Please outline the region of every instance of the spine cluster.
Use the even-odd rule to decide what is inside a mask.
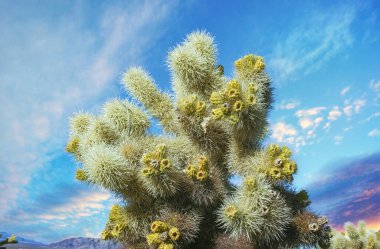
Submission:
[[[115,239],[125,243],[126,248],[170,249],[175,248],[294,248],[298,246],[313,247],[327,244],[330,236],[326,218],[318,216],[307,207],[310,203],[306,191],[295,192],[291,185],[297,166],[288,147],[274,144],[264,147],[262,143],[268,132],[267,116],[272,104],[272,87],[265,69],[265,63],[262,57],[250,54],[235,61],[233,78],[225,77],[223,66],[216,64],[217,49],[213,38],[207,32],[195,32],[188,35],[185,40],[169,52],[167,63],[170,70],[174,95],[159,90],[151,76],[140,67],[134,67],[127,70],[123,78],[123,85],[134,98],[134,102],[121,99],[114,99],[106,102],[99,115],[82,112],[74,114],[70,121],[70,136],[66,150],[74,155],[80,165],[76,174],[77,179],[92,185],[98,185],[114,193],[124,203],[114,206],[110,212],[109,220],[102,235],[103,239]],[[164,132],[159,135],[149,132],[151,117],[158,120]],[[229,179],[233,174],[243,177],[243,185],[233,186]]]

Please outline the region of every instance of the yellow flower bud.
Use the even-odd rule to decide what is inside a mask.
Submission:
[[[77,152],[79,147],[79,138],[77,137],[72,138],[67,144],[66,147],[66,151],[73,154]]]
[[[244,106],[242,101],[239,100],[235,102],[233,106],[233,110],[236,112],[240,112],[242,111]]]
[[[217,120],[218,120],[224,117],[224,113],[222,108],[215,108],[217,109],[213,109],[212,112],[212,117]]]
[[[223,97],[220,93],[216,92],[212,92],[212,93],[210,97],[210,102],[214,105],[218,105],[222,103],[223,103]]]
[[[239,90],[240,90],[240,86],[241,87],[239,82],[233,79],[234,80],[229,80],[231,81],[227,82],[227,86],[226,84],[228,90],[234,89]]]
[[[178,228],[174,227],[170,229],[169,232],[169,236],[173,241],[177,241],[180,237],[181,234]]]
[[[77,169],[76,172],[76,176],[75,176],[77,180],[82,181],[86,181],[88,179],[85,173],[82,169]]]
[[[265,64],[262,57],[261,56],[257,56],[256,59],[255,65],[254,66],[254,70],[257,72],[259,72],[265,69]]]
[[[270,167],[270,176],[274,178],[275,179],[280,179],[281,177],[281,171],[280,169],[276,167],[272,167],[271,169]]]
[[[252,189],[254,189],[256,186],[256,182],[254,178],[255,177],[246,177],[244,180],[244,185],[249,188]]]
[[[159,245],[158,249],[174,249],[174,245],[171,243],[163,243]]]
[[[162,241],[160,239],[160,234],[158,233],[154,233],[147,235],[146,238],[148,245],[158,245],[162,243]]]
[[[232,123],[233,124],[234,124],[238,123],[239,119],[239,116],[237,114],[233,114],[228,117],[228,121]]]
[[[200,170],[207,171],[208,169],[208,158],[204,156],[202,156],[198,158],[198,166]]]
[[[286,146],[283,146],[281,150],[281,155],[286,158],[290,158],[292,154],[291,150]]]
[[[162,159],[160,163],[160,171],[163,171],[169,168],[170,168],[171,164],[170,160],[168,159]]]
[[[236,216],[234,215],[236,215],[238,211],[236,206],[232,205],[230,205],[226,207],[225,210],[225,214],[228,218],[232,218]]]
[[[153,223],[152,221],[151,227],[151,231],[155,233],[160,233],[164,232],[168,230],[168,228],[167,224],[161,221],[154,221]]]
[[[142,173],[145,177],[149,177],[155,174],[156,173],[156,169],[155,171],[152,167],[147,167],[143,168],[141,172],[142,172]]]
[[[195,166],[191,165],[190,165],[185,169],[185,173],[188,177],[192,177],[194,176],[195,178],[197,170]]]
[[[207,179],[208,175],[208,174],[207,172],[203,170],[199,170],[196,174],[196,179],[199,181],[203,181]]]
[[[240,94],[240,91],[237,89],[231,88],[233,89],[229,89],[226,94],[227,94],[228,97],[232,99],[234,98],[238,98]]]
[[[284,166],[283,171],[285,175],[291,175],[295,173],[297,169],[297,166],[295,162],[293,161],[289,161],[291,162],[286,162]]]
[[[246,100],[249,106],[253,106],[256,105],[257,101],[257,99],[255,95],[252,94],[248,96]]]
[[[196,112],[198,115],[202,115],[205,111],[206,110],[206,106],[204,102],[202,101],[200,101],[196,103]]]
[[[249,93],[253,94],[257,93],[258,89],[258,88],[257,84],[252,82],[252,83],[249,84],[248,89]]]

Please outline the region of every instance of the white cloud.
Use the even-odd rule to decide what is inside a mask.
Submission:
[[[359,123],[365,123],[370,121],[374,118],[380,117],[380,112],[376,112],[376,113],[371,114],[369,117]]]
[[[285,101],[282,101],[278,108],[279,109],[286,110],[290,110],[295,108],[300,105],[299,101],[295,100],[289,100]]]
[[[71,220],[75,219],[79,219],[82,217],[95,215],[105,210],[105,206],[104,202],[111,199],[111,195],[107,192],[101,191],[93,192],[83,191],[73,198],[69,199],[66,203],[52,208],[46,211],[45,213],[37,215],[37,218],[44,220],[62,220],[67,219]]]
[[[343,107],[343,111],[346,116],[352,116],[354,113],[357,114],[361,111],[362,107],[364,107],[366,103],[366,100],[364,99],[358,99],[354,100],[346,100],[345,102],[345,106]]]
[[[282,143],[285,142],[285,143],[291,141],[292,139],[297,133],[296,129],[291,125],[287,124],[283,122],[279,122],[275,124],[274,123],[272,130],[272,137],[277,141]]]
[[[374,91],[378,98],[379,96],[380,98],[380,80],[376,81],[375,80],[371,80],[369,87],[370,89]]]
[[[326,109],[326,107],[314,107],[314,108],[298,110],[295,114],[296,116],[300,118],[303,117],[307,117],[316,115],[320,113],[321,111]]]
[[[306,129],[312,126],[313,125],[313,121],[311,119],[307,118],[301,118],[299,121],[299,123],[302,128],[302,129]]]
[[[365,103],[366,105],[366,100],[364,99],[358,99],[356,100],[355,100],[353,105],[356,113],[359,113],[362,107],[364,107]]]
[[[317,11],[310,13],[307,19],[302,19],[302,23],[297,24],[289,36],[283,38],[275,45],[274,50],[269,58],[269,65],[274,71],[274,75],[275,81],[286,81],[293,77],[297,77],[308,74],[319,69],[322,65],[341,52],[352,45],[353,41],[351,30],[351,26],[356,16],[356,9],[352,6],[348,7],[347,5],[339,8],[332,8],[327,11]]]
[[[344,114],[347,116],[351,116],[352,114],[353,105],[347,105],[349,106],[345,106],[343,109]]]
[[[368,136],[372,137],[379,136],[380,136],[380,130],[376,128],[372,130],[368,133]]]
[[[351,87],[349,86],[347,86],[343,88],[340,93],[342,96],[349,92],[349,91]]]
[[[328,120],[334,121],[338,119],[342,114],[341,111],[340,111],[338,106],[334,106],[332,110],[330,111],[328,116]]]

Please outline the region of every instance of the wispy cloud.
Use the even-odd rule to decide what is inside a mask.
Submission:
[[[374,81],[376,80],[371,80],[370,85],[369,83],[369,88],[378,96],[376,97],[380,97],[380,80]]]
[[[352,45],[354,39],[351,33],[351,26],[356,16],[356,9],[352,6],[343,6],[333,7],[326,11],[316,11],[308,16],[307,20],[302,18],[302,24],[298,24],[289,34],[276,44],[274,50],[269,59],[269,66],[273,69],[275,80],[281,82],[304,75],[308,74],[319,69],[325,63],[330,59],[343,51]]]
[[[334,106],[332,110],[329,112],[328,116],[328,120],[333,121],[337,120],[342,114],[342,112],[340,111],[338,106]]]
[[[380,112],[374,112],[376,113],[372,113],[369,117],[362,121],[361,122],[361,123],[365,123],[370,121],[375,118],[380,117]]]
[[[340,94],[341,96],[342,94],[342,96],[346,94],[350,91],[351,87],[349,86],[344,87],[341,91]]]
[[[368,133],[369,138],[370,137],[380,136],[380,130],[376,128],[372,130]]]
[[[284,110],[290,110],[295,108],[299,106],[300,104],[300,102],[296,100],[285,100],[281,102],[277,107],[277,109]]]
[[[358,114],[362,108],[366,103],[366,100],[364,99],[358,99],[354,100],[345,100],[344,102],[345,106],[343,107],[343,111],[346,116],[351,116],[355,113]]]

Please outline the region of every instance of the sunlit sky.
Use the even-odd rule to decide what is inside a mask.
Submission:
[[[215,1],[40,1],[2,0],[0,4],[0,175],[0,230],[47,243],[75,236],[98,237],[105,224],[109,209],[115,201],[112,194],[75,181],[74,176],[77,163],[64,150],[68,134],[68,117],[79,109],[97,113],[104,101],[114,97],[127,97],[120,83],[121,75],[129,66],[140,65],[150,72],[162,89],[170,90],[170,77],[165,63],[167,52],[192,31],[205,29],[215,37],[219,51],[218,63],[224,65],[226,74],[231,76],[233,61],[249,52],[264,56],[275,90],[275,105],[269,116],[272,131],[266,142],[286,144],[294,150],[299,170],[294,182],[297,189],[306,188],[310,193],[313,202],[312,209],[329,217],[332,224],[338,228],[346,221],[366,220],[372,228],[380,228],[380,3],[376,1],[236,1],[219,0]]]

